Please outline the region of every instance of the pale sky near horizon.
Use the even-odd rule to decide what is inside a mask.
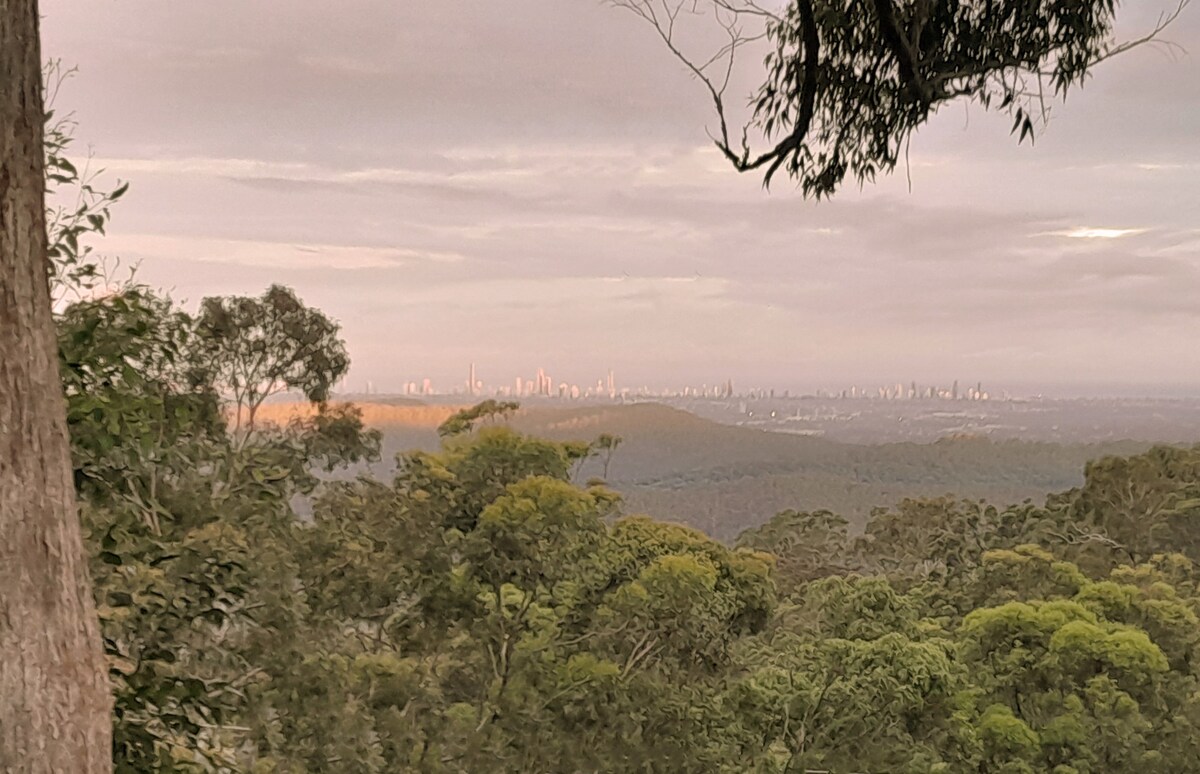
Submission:
[[[545,366],[556,378],[591,383],[612,367],[625,385],[721,382],[794,389],[885,382],[979,380],[1001,387],[1200,394],[1200,6],[1190,8],[1164,36],[1193,52],[1176,58],[1146,47],[1099,66],[1091,83],[1058,106],[1035,147],[1015,145],[1005,118],[955,106],[914,138],[910,153],[911,192],[904,172],[859,191],[851,184],[831,202],[805,203],[782,178],[766,193],[756,177],[736,175],[708,143],[706,97],[638,20],[597,0],[462,0],[458,2],[269,0],[42,0],[44,54],[79,68],[56,105],[74,111],[96,164],[132,184],[99,251],[139,265],[139,278],[192,303],[209,294],[258,294],[271,282],[282,282],[341,322],[353,360],[349,386],[392,390],[427,375],[445,387],[462,382],[471,361],[486,381],[501,384]],[[1121,36],[1143,33],[1172,0],[1144,0],[1121,9]]]

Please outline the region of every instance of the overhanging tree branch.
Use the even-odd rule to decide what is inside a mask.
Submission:
[[[1071,4],[1028,3],[1021,0],[998,0],[983,14],[976,5],[947,0],[791,0],[778,12],[751,0],[607,0],[610,4],[629,10],[653,28],[670,53],[705,87],[716,113],[717,126],[708,136],[737,172],[763,169],[765,186],[784,165],[806,194],[818,198],[834,193],[848,173],[863,182],[894,169],[912,133],[945,104],[963,98],[1014,117],[1013,131],[1021,142],[1048,120],[1047,87],[1058,97],[1083,83],[1095,65],[1145,44],[1160,44],[1175,52],[1180,47],[1159,38],[1192,1],[1177,0],[1146,35],[1120,43],[1112,40],[1115,6],[1108,0],[1085,0]],[[744,121],[732,117],[727,94],[739,54],[756,41],[768,45],[765,77],[751,101],[751,115]],[[696,56],[683,44],[680,23],[687,17],[713,18],[726,39],[710,56]],[[757,154],[751,148],[752,133],[773,144]]]

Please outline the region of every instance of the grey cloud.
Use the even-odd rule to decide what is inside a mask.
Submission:
[[[1200,70],[1191,56],[1171,63],[1149,49],[1114,60],[1063,106],[1034,147],[1016,147],[1005,119],[948,109],[912,142],[911,192],[903,168],[896,176],[821,204],[805,203],[782,181],[766,194],[757,179],[728,171],[703,135],[709,117],[704,95],[636,21],[594,0],[520,0],[425,3],[366,0],[344,7],[308,0],[164,2],[160,0],[45,0],[46,51],[82,68],[62,97],[82,121],[80,136],[134,183],[101,250],[140,259],[142,278],[194,301],[206,293],[248,293],[282,280],[343,321],[355,362],[353,379],[387,387],[424,374],[447,382],[470,359],[497,379],[546,364],[580,379],[611,365],[630,380],[659,383],[741,376],[791,388],[845,378],[940,378],[941,373],[1023,382],[1167,380],[1200,382],[1200,366],[1190,352],[1197,309],[1196,136],[1200,135]],[[1046,235],[1083,227],[1145,230],[1119,240],[1081,240]],[[1122,25],[1129,35],[1152,23],[1155,3],[1125,6]],[[1188,13],[1171,35],[1183,44],[1200,45],[1200,13]],[[221,242],[256,245],[212,260],[196,251]],[[326,253],[292,253],[295,245],[321,245]]]

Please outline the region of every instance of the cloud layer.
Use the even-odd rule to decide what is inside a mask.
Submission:
[[[738,383],[796,389],[843,385],[850,380],[982,379],[998,385],[1197,386],[1200,372],[1192,341],[1200,324],[1200,182],[1200,70],[1196,59],[1140,49],[1103,66],[1087,88],[1059,107],[1035,148],[1016,148],[1003,119],[948,110],[914,140],[907,173],[815,206],[777,184],[772,192],[726,168],[705,139],[705,97],[633,18],[595,0],[405,3],[366,0],[342,7],[314,0],[182,3],[147,0],[46,0],[45,52],[82,70],[59,96],[109,175],[133,181],[102,250],[138,264],[141,278],[193,301],[212,293],[253,293],[272,281],[285,282],[343,322],[354,359],[352,383],[393,387],[426,374],[449,386],[472,360],[486,379],[499,382],[544,365],[562,377],[589,382],[612,366],[626,384]],[[1182,45],[1200,44],[1200,13],[1188,13],[1170,33]],[[1125,8],[1124,34],[1146,29],[1160,8]]]

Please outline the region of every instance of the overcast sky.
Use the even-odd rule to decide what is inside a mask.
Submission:
[[[953,107],[914,139],[910,154],[911,192],[904,173],[821,204],[805,203],[781,177],[771,191],[726,167],[704,134],[711,120],[703,94],[634,17],[594,0],[258,0],[42,0],[45,54],[80,68],[56,107],[74,110],[97,163],[132,185],[100,250],[139,265],[139,278],[193,304],[207,294],[257,294],[272,282],[284,283],[341,322],[353,359],[350,387],[388,390],[427,375],[444,386],[464,381],[470,361],[493,384],[546,367],[556,378],[592,382],[611,367],[622,385],[718,382],[796,389],[883,382],[974,380],[1011,389],[1200,393],[1200,6],[1188,11],[1166,35],[1194,53],[1174,59],[1147,47],[1100,66],[1088,86],[1057,107],[1035,147],[1017,147],[1004,118]],[[1171,0],[1137,0],[1123,8],[1122,35],[1144,32]]]

